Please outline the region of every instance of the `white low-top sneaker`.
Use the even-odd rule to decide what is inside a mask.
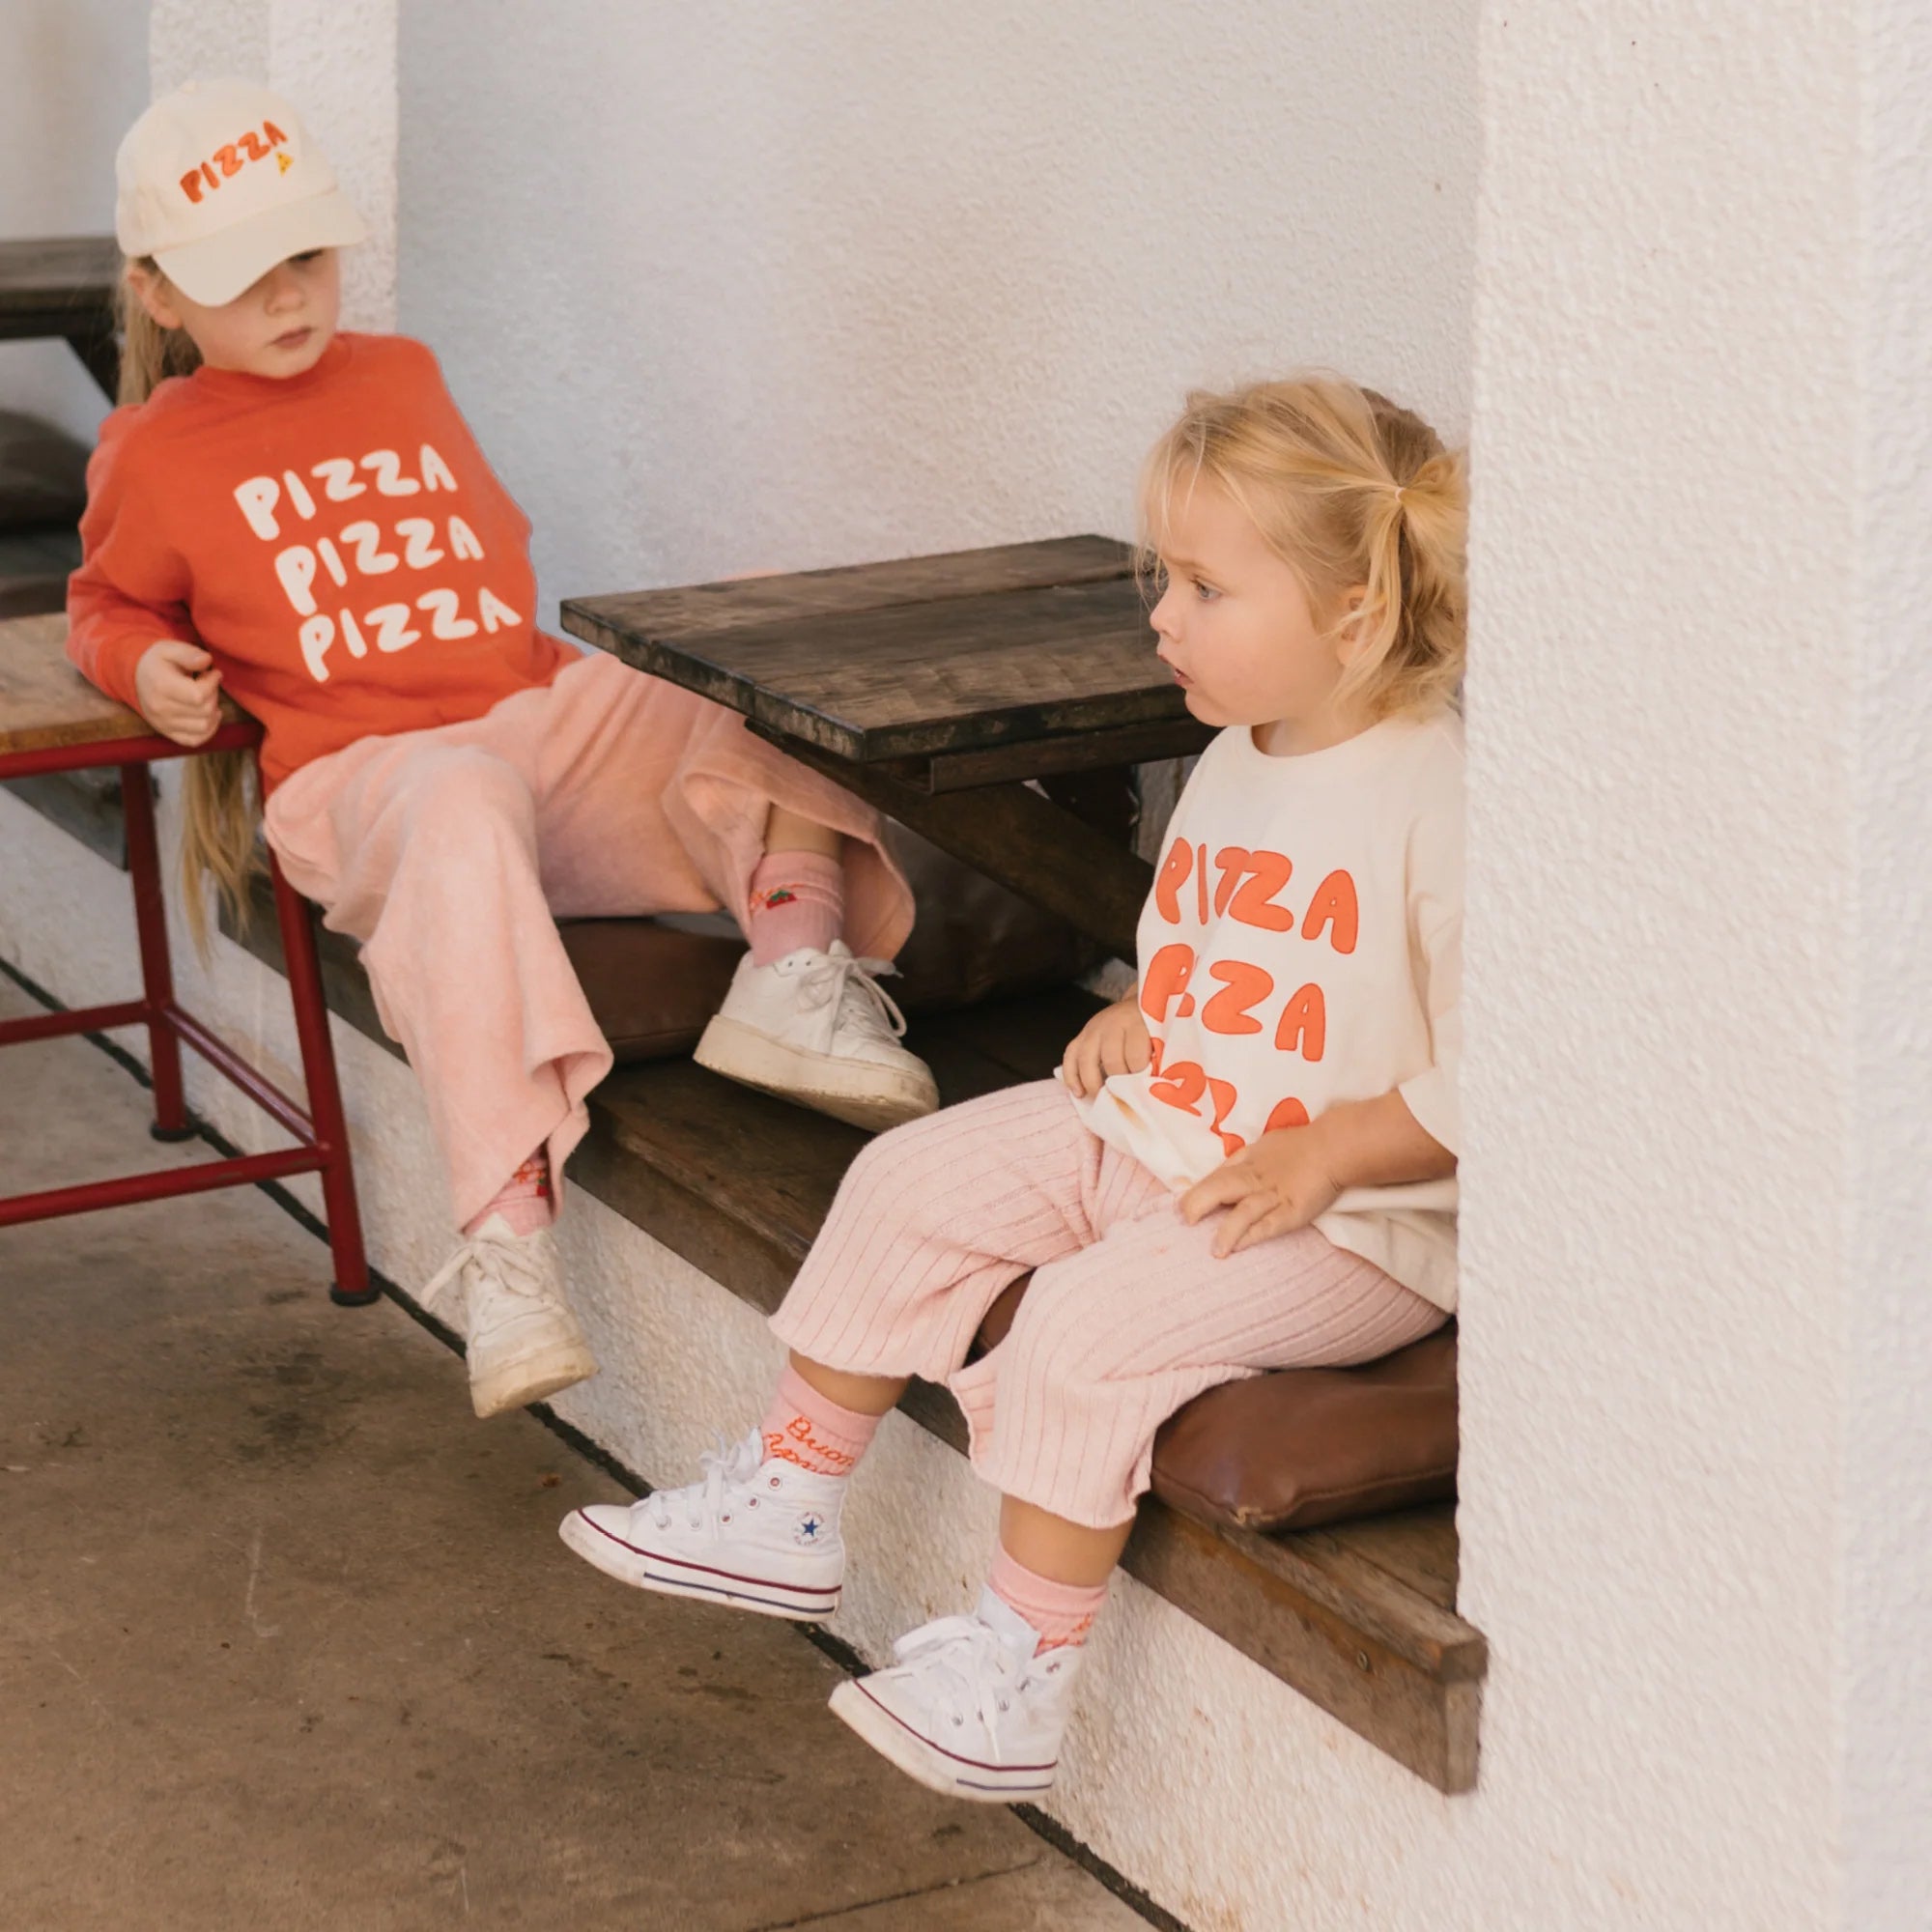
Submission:
[[[939,1619],[896,1640],[895,1666],[840,1683],[830,1697],[830,1710],[883,1755],[923,1784],[942,1793],[976,1802],[1012,1803],[1037,1797],[1051,1788],[1083,1651],[1069,1644],[1037,1653],[1037,1633],[987,1588],[972,1615]]]
[[[702,1036],[695,1055],[698,1064],[724,1076],[864,1127],[879,1130],[932,1113],[939,1101],[930,1069],[899,1042],[906,1029],[903,1015],[878,980],[895,970],[885,960],[856,957],[841,940],[827,951],[801,949],[767,966],[757,966],[749,953],[740,962],[725,999]]]
[[[575,1510],[558,1527],[564,1544],[601,1570],[638,1588],[714,1602],[800,1622],[828,1619],[838,1605],[845,1558],[838,1519],[846,1479],[810,1472],[784,1459],[765,1459],[761,1435],[754,1429],[739,1444],[700,1458],[705,1476],[685,1488],[655,1492],[633,1505],[595,1504]]]
[[[457,1251],[421,1293],[420,1303],[428,1309],[452,1287],[460,1285],[464,1306],[467,1361],[475,1414],[486,1417],[543,1399],[594,1375],[598,1366],[564,1294],[560,1263],[550,1229],[519,1236],[495,1213]]]

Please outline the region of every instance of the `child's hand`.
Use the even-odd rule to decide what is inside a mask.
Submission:
[[[1214,1240],[1213,1254],[1221,1259],[1255,1244],[1306,1226],[1334,1204],[1344,1188],[1332,1176],[1327,1139],[1318,1124],[1269,1130],[1190,1189],[1181,1199],[1180,1211],[1190,1226],[1221,1208],[1229,1209]]]
[[[1063,1082],[1080,1098],[1097,1095],[1106,1079],[1115,1073],[1139,1072],[1149,1065],[1151,1054],[1150,1037],[1135,993],[1096,1012],[1066,1049],[1061,1070]]]
[[[219,673],[206,650],[177,639],[162,639],[152,644],[139,660],[134,676],[138,710],[156,729],[175,742],[197,747],[213,735],[219,724]]]

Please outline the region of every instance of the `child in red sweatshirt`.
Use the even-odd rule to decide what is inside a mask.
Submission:
[[[289,103],[250,82],[186,86],[145,113],[119,151],[117,224],[131,294],[122,398],[90,467],[83,564],[69,585],[70,653],[86,675],[181,743],[212,734],[220,688],[261,721],[265,834],[291,880],[359,942],[382,1016],[422,1080],[463,1241],[423,1298],[461,1284],[474,1407],[482,1415],[540,1399],[595,1372],[567,1301],[552,1232],[564,1158],[587,1126],[584,1097],[612,1063],[555,931],[554,917],[732,910],[752,946],[698,1055],[719,1071],[864,1125],[892,1125],[937,1104],[929,1072],[898,1043],[904,1025],[874,978],[910,930],[912,902],[867,808],[750,735],[737,716],[600,654],[584,655],[537,629],[527,522],[489,468],[423,346],[403,338],[338,332],[338,249],[364,229]],[[221,840],[190,798],[189,839],[213,854]]]

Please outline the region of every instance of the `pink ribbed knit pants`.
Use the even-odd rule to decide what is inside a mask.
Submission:
[[[1152,1439],[1160,1422],[1202,1390],[1270,1368],[1349,1364],[1374,1359],[1433,1332],[1444,1313],[1311,1228],[1217,1260],[1210,1253],[1216,1216],[1188,1228],[1170,1190],[1139,1163],[1091,1134],[1055,1080],[1010,1089],[900,1127],[871,1143],[850,1168],[823,1230],[771,1326],[803,1356],[844,1372],[948,1381],[967,1416],[974,1467],[1004,1492],[1096,1529],[1124,1521],[1149,1483]],[[1028,1268],[1037,1270],[1008,1338],[980,1361],[962,1367],[976,1331],[999,1293]]]
[[[459,1225],[470,1220],[533,1149],[546,1148],[559,1199],[564,1159],[588,1126],[584,1098],[612,1062],[564,951],[554,918],[729,910],[743,923],[773,802],[846,835],[846,929],[855,952],[892,957],[910,931],[913,901],[903,879],[877,845],[879,819],[869,808],[748,733],[739,716],[596,652],[567,666],[549,687],[517,694],[478,720],[359,742],[298,770],[268,800],[266,833],[293,884],[326,909],[327,926],[356,937],[384,1023],[421,1078]]]

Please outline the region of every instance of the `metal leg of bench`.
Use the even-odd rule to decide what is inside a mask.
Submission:
[[[174,996],[149,765],[136,763],[120,766],[128,869],[131,883],[149,1036],[155,1109],[154,1138],[167,1143],[192,1139],[195,1131],[186,1122],[180,1040],[167,1017]]]
[[[362,1306],[378,1300],[380,1292],[370,1284],[355,1195],[348,1133],[340,1094],[309,903],[290,885],[271,852],[270,866],[284,955],[303,1065],[309,1114],[324,1161],[321,1171],[326,1217],[335,1271],[329,1297],[340,1306]]]

